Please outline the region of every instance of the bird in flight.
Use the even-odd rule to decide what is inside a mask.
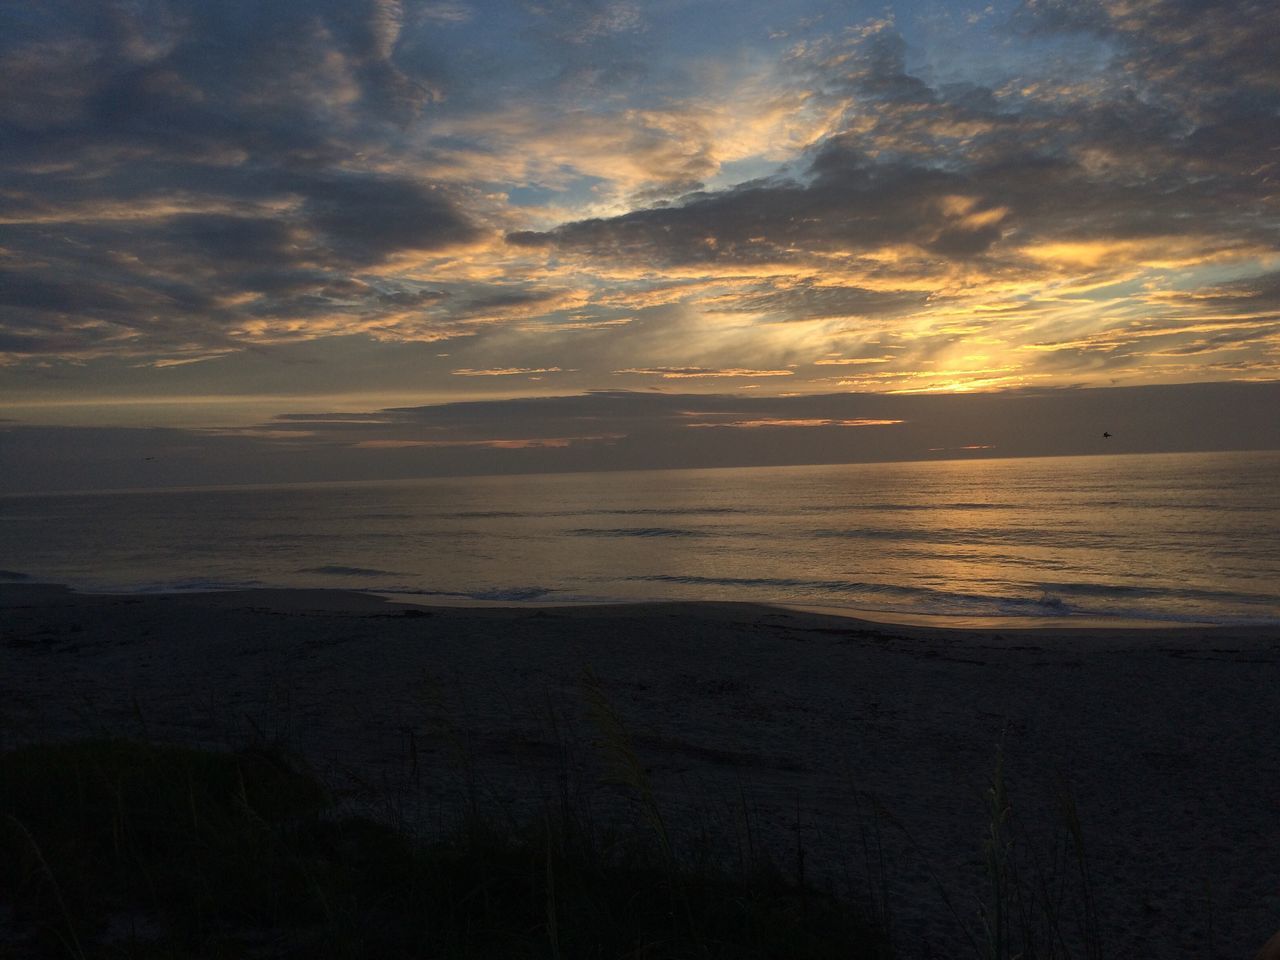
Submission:
[[[1101,435],[1105,439],[1113,437],[1111,436],[1113,435],[1108,432],[1103,431],[1105,432]]]

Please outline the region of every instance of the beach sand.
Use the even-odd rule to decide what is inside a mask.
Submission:
[[[1280,926],[1280,631],[1275,628],[952,629],[872,623],[807,611],[728,603],[522,608],[417,607],[367,595],[330,591],[280,591],[134,596],[79,595],[55,586],[0,584],[0,745],[110,733],[218,747],[276,739],[298,753],[351,806],[402,819],[428,832],[444,827],[470,798],[515,820],[535,816],[567,779],[585,792],[602,820],[625,813],[631,800],[621,787],[597,787],[604,765],[583,687],[587,669],[634,739],[667,822],[686,839],[707,833],[735,854],[747,833],[792,870],[799,838],[808,879],[890,896],[895,939],[906,956],[954,957],[972,953],[962,929],[976,932],[984,881],[985,797],[1000,749],[1026,877],[1070,872],[1050,859],[1063,783],[1079,810],[1105,957],[1250,957]],[[888,865],[881,881],[873,841],[879,835]]]

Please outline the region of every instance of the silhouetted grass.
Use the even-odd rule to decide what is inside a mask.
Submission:
[[[443,842],[424,843],[397,829],[363,818],[339,816],[320,784],[275,751],[222,753],[117,740],[27,746],[0,755],[0,957],[230,957],[723,958],[875,958],[889,955],[881,933],[845,904],[765,868],[744,876],[685,863],[651,822],[638,825],[626,842],[583,841],[569,829],[574,819],[554,810],[521,831],[501,830],[474,817]]]

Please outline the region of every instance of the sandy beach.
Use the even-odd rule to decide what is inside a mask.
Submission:
[[[1250,957],[1280,926],[1280,632],[1275,628],[952,629],[867,622],[793,609],[718,603],[523,608],[421,607],[358,593],[302,590],[132,596],[82,595],[54,586],[0,584],[0,745],[110,733],[223,748],[266,738],[297,752],[348,803],[432,829],[456,814],[468,796],[514,820],[534,815],[567,779],[590,797],[602,819],[627,814],[627,792],[598,785],[604,767],[583,694],[588,669],[633,738],[667,820],[685,834],[741,843],[744,812],[753,836],[790,869],[800,842],[808,877],[853,891],[889,895],[896,940],[905,956],[960,956],[970,951],[962,929],[976,927],[983,882],[984,797],[1001,750],[1015,829],[1028,873],[1066,874],[1052,863],[1060,797],[1068,791],[1079,811],[1105,957]],[[863,840],[879,835],[887,865],[883,882]]]

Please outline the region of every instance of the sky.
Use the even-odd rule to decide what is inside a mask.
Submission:
[[[1034,0],[995,3],[630,0],[11,0],[0,13],[0,490],[602,468],[1280,447],[1280,15],[1270,1]]]

